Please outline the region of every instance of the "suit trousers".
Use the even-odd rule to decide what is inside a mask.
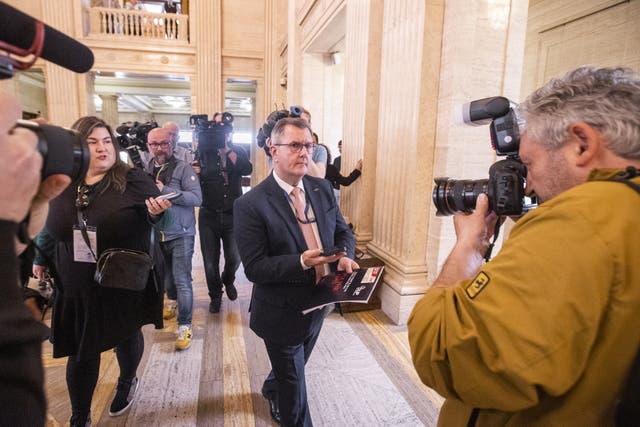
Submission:
[[[272,368],[272,371],[264,382],[263,391],[264,396],[276,394],[278,398],[280,414],[283,426],[309,427],[313,426],[307,400],[305,372],[305,365],[309,358],[319,336],[324,317],[321,310],[317,310],[309,314],[315,317],[310,333],[302,343],[295,345],[286,345],[268,340],[264,340]]]

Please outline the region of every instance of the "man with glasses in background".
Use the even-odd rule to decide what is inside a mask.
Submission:
[[[193,153],[189,150],[177,144],[179,140],[180,134],[180,129],[177,123],[172,121],[168,121],[161,126],[168,131],[173,148],[174,152],[174,157],[187,163],[191,165],[194,160]]]
[[[191,270],[195,236],[195,216],[194,207],[201,205],[202,199],[199,181],[190,164],[175,158],[170,133],[164,128],[154,128],[148,133],[147,144],[152,157],[145,166],[145,170],[153,175],[162,194],[171,198],[172,206],[168,209],[167,221],[163,222],[158,233],[165,266],[164,284],[169,302],[163,312],[163,318],[169,319],[175,316],[177,307],[178,315],[178,335],[175,345],[177,350],[184,350],[190,347],[192,335],[191,327],[193,298]]]
[[[328,181],[306,175],[314,146],[310,126],[301,118],[283,118],[277,122],[271,133],[272,143],[270,149],[273,161],[273,172],[262,182],[237,200],[234,205],[234,224],[236,240],[247,278],[254,283],[251,305],[250,327],[265,343],[272,370],[263,385],[262,395],[269,400],[271,415],[280,424],[290,426],[312,426],[306,395],[305,366],[317,339],[324,319],[323,310],[315,310],[305,315],[300,312],[321,277],[334,269],[350,272],[359,266],[353,261],[355,245],[353,235],[340,213]],[[347,249],[335,255],[321,256],[323,249],[336,246]]]

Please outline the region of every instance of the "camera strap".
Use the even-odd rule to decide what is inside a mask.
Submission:
[[[33,247],[40,255],[44,259],[46,264],[46,268],[48,269],[49,277],[53,279],[53,293],[50,299],[46,304],[42,310],[41,321],[44,321],[48,308],[52,305],[56,298],[58,293],[63,293],[63,286],[54,263],[49,254],[36,243],[34,239],[29,242],[33,245]],[[22,286],[24,290],[26,288],[26,284]]]
[[[494,229],[493,238],[488,247],[485,253],[484,258],[485,262],[488,262],[491,258],[492,251],[499,236],[500,229],[502,225],[503,221],[503,217],[499,216],[494,227]]]
[[[640,194],[640,185],[637,184],[631,181],[631,179],[640,176],[640,170],[639,170],[632,166],[628,166],[624,171],[620,172],[614,177],[607,180],[607,181],[618,182],[622,183],[628,186],[633,189]]]
[[[170,183],[177,164],[177,161],[173,155],[172,155],[170,159],[165,163],[163,165],[159,165],[159,170],[154,173],[155,179],[161,181],[165,185],[171,184]],[[155,160],[152,160],[152,169],[155,170]]]

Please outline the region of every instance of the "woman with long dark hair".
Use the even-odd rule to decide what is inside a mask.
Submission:
[[[145,290],[139,291],[102,287],[93,280],[96,267],[94,256],[87,255],[87,244],[80,226],[82,222],[96,257],[109,248],[125,248],[149,252],[152,223],[172,204],[168,201],[156,198],[160,193],[153,180],[141,170],[130,167],[119,159],[119,146],[109,125],[97,117],[82,117],[72,126],[87,142],[90,154],[90,163],[86,176],[71,185],[58,197],[52,201],[46,229],[55,242],[54,261],[59,280],[51,324],[51,336],[54,357],[68,357],[66,378],[72,409],[71,427],[91,425],[90,414],[91,401],[98,377],[101,351],[115,348],[120,371],[116,394],[110,408],[110,416],[119,415],[127,410],[133,401],[138,383],[136,372],[143,353],[144,343],[141,326],[152,323],[157,328],[162,328],[162,293],[151,276]],[[43,267],[34,265],[34,275],[41,276]]]

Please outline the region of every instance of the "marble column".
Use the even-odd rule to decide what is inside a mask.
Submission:
[[[358,159],[363,159],[363,175],[349,187],[341,187],[341,208],[346,220],[354,225],[357,246],[359,250],[366,250],[366,244],[373,238],[373,217],[375,196],[379,89],[380,63],[381,53],[379,47],[382,40],[382,22],[383,0],[349,0],[347,4],[345,46],[345,78],[344,85],[342,171],[343,175],[348,175]]]
[[[278,45],[278,20],[281,19],[287,20],[286,10],[282,11],[277,10],[277,3],[273,0],[265,0],[265,11],[264,28],[265,34],[264,57],[264,77],[262,82],[258,81],[256,99],[261,101],[260,103],[254,102],[256,107],[254,115],[255,120],[254,129],[259,129],[267,116],[273,109],[274,102],[277,98],[279,76],[278,57],[279,59]],[[257,146],[254,139],[251,145],[252,149],[251,156],[253,166],[252,181],[252,186],[258,183],[268,175],[270,171],[268,162],[268,158],[265,154],[263,148]],[[284,13],[284,17],[280,16]]]
[[[406,296],[417,294],[426,283],[427,277],[426,253],[433,152],[438,95],[438,82],[440,78],[440,50],[442,35],[444,4],[426,0],[408,0],[401,2],[385,1],[383,13],[376,170],[373,222],[373,238],[367,247],[369,252],[385,261],[384,285],[381,289],[382,309],[395,323],[404,323],[415,300]]]
[[[519,85],[521,60],[525,30],[526,2],[503,0],[479,0],[471,3],[464,0],[408,0],[400,2],[386,0],[384,4],[381,51],[380,83],[373,222],[373,236],[367,248],[370,253],[384,260],[387,267],[380,293],[383,311],[396,323],[405,323],[414,304],[430,285],[455,240],[451,218],[435,218],[431,200],[434,176],[450,176],[460,178],[486,178],[489,166],[495,159],[490,147],[487,127],[473,128],[460,124],[454,113],[464,102],[488,96],[507,95]]]
[[[119,119],[118,105],[117,101],[118,99],[118,95],[112,94],[101,94],[100,97],[102,101],[102,119],[114,129],[120,124]]]
[[[88,110],[87,96],[88,88],[88,80],[86,75],[79,75],[45,60],[44,65],[45,84],[46,86],[48,118],[51,123],[63,126],[69,126],[79,117],[87,114]],[[73,37],[76,30],[75,22],[78,18],[73,0],[62,0],[57,2],[42,2],[43,21],[49,25],[66,34]]]
[[[288,29],[287,38],[288,42],[287,53],[287,105],[293,105],[299,103],[302,96],[303,83],[302,62],[302,57],[303,53],[300,46],[300,26],[298,22],[296,3],[300,3],[295,0],[288,0]]]
[[[196,51],[195,55],[196,65],[196,75],[192,81],[191,93],[198,96],[192,96],[192,114],[207,114],[211,116],[214,112],[224,110],[224,94],[222,78],[221,24],[221,0],[195,0],[190,3],[191,12],[190,17],[190,32]]]

